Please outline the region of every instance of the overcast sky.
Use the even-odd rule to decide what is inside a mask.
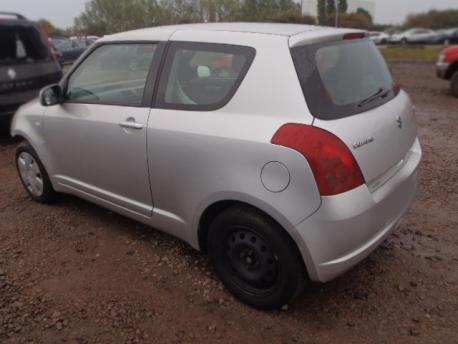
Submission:
[[[19,12],[31,19],[47,18],[56,25],[63,28],[70,27],[73,23],[73,18],[84,10],[84,5],[88,0],[0,0],[0,11],[10,11]],[[375,20],[377,23],[390,24],[401,23],[408,13],[426,11],[434,8],[441,9],[453,8],[458,9],[458,0],[373,0],[376,4],[376,16]]]

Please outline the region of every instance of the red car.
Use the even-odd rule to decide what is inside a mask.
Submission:
[[[451,81],[451,91],[454,96],[458,98],[458,46],[453,46],[446,49],[440,54],[439,59],[436,65],[437,73],[439,78]]]

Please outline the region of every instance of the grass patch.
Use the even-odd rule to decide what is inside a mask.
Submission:
[[[388,47],[380,49],[382,54],[389,63],[396,62],[423,62],[432,63],[436,62],[440,53],[444,48],[439,46],[437,47]]]

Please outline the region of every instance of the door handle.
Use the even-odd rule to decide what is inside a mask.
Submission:
[[[122,121],[119,123],[120,127],[139,130],[143,129],[145,126],[144,124],[136,122],[134,118],[129,118],[124,121]]]

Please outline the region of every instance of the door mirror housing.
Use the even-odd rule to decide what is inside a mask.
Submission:
[[[39,97],[41,105],[44,106],[50,106],[62,103],[62,89],[60,85],[58,84],[54,84],[43,88],[40,92]]]

